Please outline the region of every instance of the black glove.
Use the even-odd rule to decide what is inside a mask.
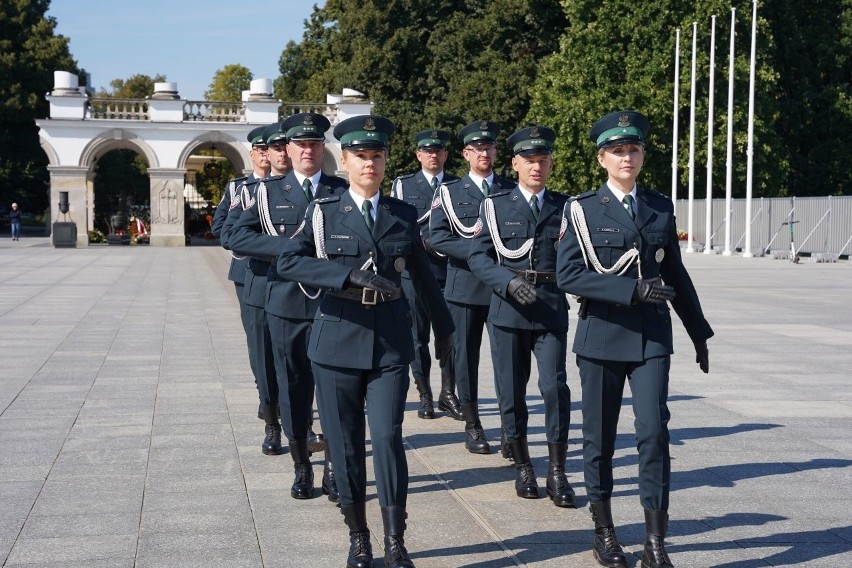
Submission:
[[[348,282],[352,285],[359,287],[372,289],[380,293],[389,294],[396,290],[396,285],[390,280],[368,270],[353,269],[348,276]]]
[[[700,368],[705,374],[709,373],[709,351],[706,342],[694,343],[696,354],[696,363],[698,363]]]
[[[537,294],[535,288],[530,282],[520,277],[515,277],[507,284],[507,293],[522,305],[529,305],[535,302]]]
[[[452,354],[452,335],[440,338],[436,337],[434,343],[435,357],[438,361],[441,368],[445,366],[446,361],[448,361]]]
[[[670,286],[662,284],[662,280],[658,277],[650,279],[639,279],[633,294],[633,303],[641,302],[657,304],[661,304],[674,299],[676,294],[674,288]]]

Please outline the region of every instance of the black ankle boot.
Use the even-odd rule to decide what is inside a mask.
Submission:
[[[372,568],[373,564],[373,557],[371,541],[371,536],[367,525],[365,509],[365,503],[363,502],[341,507],[341,510],[346,524],[349,529],[350,541],[350,547],[346,567],[349,568]]]
[[[590,502],[590,509],[595,526],[595,535],[593,545],[593,554],[595,559],[599,564],[608,568],[628,568],[626,557],[617,539],[611,513],[610,501],[601,501],[599,502]]]
[[[336,480],[331,460],[330,458],[328,446],[326,444],[325,455],[325,462],[322,479],[321,486],[322,493],[328,496],[329,501],[335,503],[339,503],[339,495],[336,484]]]
[[[442,386],[438,402],[438,408],[443,411],[447,412],[449,416],[458,421],[464,421],[460,403],[455,393],[455,378],[452,369],[452,364],[448,363],[445,368],[441,367],[441,376]]]
[[[518,496],[527,499],[537,499],[539,495],[537,482],[534,470],[530,460],[526,438],[509,441],[516,469],[516,476],[515,488]]]
[[[477,406],[476,403],[467,403],[461,406],[465,421],[465,446],[470,453],[481,454],[490,454],[491,452],[489,444],[485,436],[484,430],[479,419]]]
[[[555,506],[565,508],[576,508],[575,494],[569,483],[565,474],[564,466],[567,453],[567,443],[561,442],[548,442],[549,462],[548,473],[546,483],[546,492],[553,502]]]
[[[668,516],[667,511],[645,509],[646,540],[641,563],[642,568],[672,568],[673,566],[664,548],[664,539],[667,529],[667,524]]]
[[[385,550],[384,561],[385,568],[414,568],[414,564],[410,559],[407,551],[404,545],[404,537],[406,513],[403,507],[395,506],[381,507],[382,518],[385,532],[384,541]]]
[[[308,440],[305,438],[301,438],[290,441],[290,451],[294,464],[294,482],[291,488],[291,497],[298,499],[308,499],[313,497],[314,485],[314,479],[308,447]]]
[[[308,446],[309,454],[317,453],[325,450],[325,441],[324,437],[322,433],[316,433],[310,428],[309,428],[307,440],[308,440]]]
[[[271,405],[262,405],[261,410],[262,416],[266,424],[265,429],[265,437],[262,446],[262,453],[265,455],[279,455],[282,453],[281,438],[281,433],[282,429],[278,420],[276,408]]]
[[[429,419],[433,419],[435,415],[433,397],[430,384],[427,378],[414,376],[415,385],[419,394],[420,400],[417,414],[418,418]]]
[[[505,430],[501,427],[500,439],[501,449],[501,456],[505,459],[514,464],[514,459],[512,450],[510,445],[506,437]]]

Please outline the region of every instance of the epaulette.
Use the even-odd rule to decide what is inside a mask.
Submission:
[[[640,188],[649,194],[654,196],[657,197],[665,199],[669,199],[669,197],[662,193],[654,189],[642,188]]]
[[[259,179],[255,178],[255,179],[244,183],[245,186],[248,186],[257,184],[264,181],[269,178]]]
[[[449,186],[454,184],[460,182],[462,178],[456,178],[458,179],[450,180],[445,180],[442,182],[442,186],[443,185]]]
[[[317,199],[314,200],[314,203],[320,204],[320,205],[339,201],[340,200],[340,196],[336,195],[332,196],[329,196]]]
[[[403,205],[407,207],[411,207],[416,209],[417,208],[405,201],[395,197],[388,195],[383,195],[383,198],[392,203],[396,205]]]
[[[262,181],[274,181],[279,180],[284,178],[288,175],[287,174],[283,174],[281,175],[277,175],[268,177],[263,179]]]
[[[578,200],[587,198],[592,196],[596,194],[598,190],[590,190],[588,191],[575,196],[571,196],[570,200]]]
[[[248,178],[248,176],[242,176],[240,177],[234,178],[228,181],[230,182],[227,183],[232,183],[237,184]]]
[[[395,179],[399,180],[408,179],[413,177],[416,175],[416,171],[415,173],[404,174],[400,175]]]
[[[511,194],[513,190],[504,190],[502,191],[496,192],[494,193],[490,193],[487,198],[488,199],[505,196]]]

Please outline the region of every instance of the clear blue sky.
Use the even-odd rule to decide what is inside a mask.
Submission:
[[[196,100],[203,98],[215,72],[228,64],[240,64],[251,70],[255,79],[278,77],[278,60],[288,40],[301,41],[305,21],[312,12],[314,4],[324,5],[324,0],[275,0],[263,2],[243,2],[225,0],[52,0],[47,15],[57,20],[56,32],[70,39],[70,52],[79,65],[91,74],[94,89],[107,88],[113,79],[126,79],[135,74],[165,75],[168,81],[177,82],[181,98]]]

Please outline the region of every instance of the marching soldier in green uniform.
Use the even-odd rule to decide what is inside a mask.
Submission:
[[[303,225],[291,236],[280,256],[277,269],[283,278],[325,290],[312,329],[307,353],[312,362],[322,423],[335,465],[342,512],[350,533],[349,568],[372,567],[372,551],[366,517],[366,422],[369,418],[376,486],[385,532],[385,566],[393,568],[413,567],[404,543],[408,477],[408,470],[402,439],[402,424],[409,381],[408,367],[414,356],[407,303],[400,288],[402,271],[408,269],[417,294],[430,310],[436,343],[450,345],[446,340],[454,328],[422,243],[415,209],[401,200],[380,195],[393,123],[380,116],[358,116],[344,120],[335,127],[334,134],[341,144],[343,166],[349,177],[349,189],[341,195],[317,200],[309,206]],[[445,359],[448,348],[439,350],[438,361]]]
[[[468,262],[470,243],[479,214],[480,203],[490,192],[513,188],[516,184],[511,180],[495,175],[493,170],[496,153],[496,139],[500,129],[498,124],[488,121],[476,121],[464,127],[457,135],[463,146],[463,156],[470,166],[470,172],[459,180],[442,183],[433,204],[430,219],[430,233],[432,247],[448,257],[447,280],[443,291],[456,329],[453,342],[453,363],[462,413],[465,421],[465,446],[470,453],[489,454],[490,448],[479,417],[478,400],[478,372],[481,342],[491,300],[491,290],[471,272]]]
[[[314,392],[314,381],[307,353],[308,340],[314,315],[320,302],[321,291],[307,288],[296,282],[283,280],[278,274],[275,263],[287,237],[294,233],[312,199],[341,195],[347,185],[344,179],[325,175],[321,170],[325,135],[330,125],[326,118],[316,113],[299,113],[267,129],[266,136],[271,162],[281,160],[279,153],[292,155],[292,171],[278,172],[261,183],[254,205],[242,213],[230,241],[231,248],[241,254],[249,254],[270,260],[265,308],[274,357],[279,395],[280,418],[294,464],[295,476],[290,495],[301,500],[313,497],[314,479],[309,453],[324,448],[312,449],[309,444]],[[327,446],[321,490],[335,503],[339,499]]]
[[[444,172],[444,165],[448,157],[447,148],[451,133],[433,129],[419,132],[414,137],[417,145],[416,156],[422,167],[420,171],[398,177],[393,183],[391,195],[408,203],[416,208],[422,241],[429,256],[433,274],[442,288],[446,284],[447,266],[447,257],[433,249],[430,243],[429,222],[432,201],[439,185],[457,180],[456,176]],[[429,351],[430,317],[423,303],[416,296],[409,271],[402,272],[402,287],[410,305],[415,349],[411,370],[420,397],[419,418],[434,418],[434,403],[430,381],[431,359]],[[463,420],[459,401],[455,392],[455,379],[451,357],[441,368],[441,388],[438,400],[438,408],[457,420]]]
[[[602,117],[590,128],[589,137],[597,147],[597,161],[609,176],[601,188],[578,195],[565,207],[564,235],[559,244],[556,278],[561,289],[582,298],[573,347],[581,380],[583,408],[584,477],[595,527],[593,554],[600,565],[617,568],[629,566],[615,533],[610,504],[613,488],[612,461],[625,380],[630,384],[639,459],[638,487],[645,518],[646,540],[641,564],[643,568],[659,568],[673,566],[664,548],[668,517],[670,477],[668,386],[671,355],[673,351],[671,305],[683,323],[695,347],[696,361],[705,374],[710,370],[707,340],[714,334],[704,315],[694,286],[682,261],[671,198],[655,191],[639,187],[635,184],[644,162],[648,119],[636,111],[618,111]]]
[[[545,407],[545,426],[549,457],[546,492],[557,507],[575,507],[574,493],[565,475],[571,396],[566,373],[568,310],[566,295],[556,285],[556,248],[566,196],[547,190],[546,184],[553,169],[551,147],[556,136],[554,131],[544,126],[531,126],[518,131],[508,138],[508,144],[513,154],[512,165],[520,180],[514,189],[492,194],[484,200],[471,244],[469,262],[472,272],[493,291],[488,319],[492,336],[492,356],[503,430],[516,465],[517,477],[515,486],[517,495],[524,498],[539,498],[538,485],[530,459],[527,441],[528,413],[526,394],[531,368],[531,354],[535,353],[539,378],[538,383]]]
[[[281,453],[281,430],[277,415],[277,389],[271,357],[264,356],[269,347],[262,310],[257,307],[264,301],[259,286],[254,286],[254,271],[259,270],[257,264],[252,271],[250,257],[237,255],[231,250],[232,260],[228,278],[234,282],[240,307],[242,323],[246,334],[250,365],[254,376],[260,400],[258,415],[265,423],[265,437],[261,447],[264,454],[276,455]],[[250,156],[254,170],[249,176],[232,180],[215,212],[211,230],[218,237],[223,248],[230,251],[229,240],[233,227],[242,210],[242,196],[253,194],[259,181],[267,176],[270,170],[267,148],[263,133],[266,126],[255,127],[246,137],[251,145]]]

